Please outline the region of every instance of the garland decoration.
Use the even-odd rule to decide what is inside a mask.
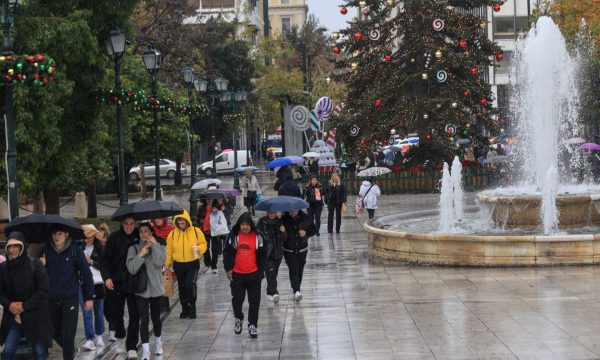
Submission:
[[[208,107],[204,104],[195,104],[191,105],[187,102],[183,102],[170,98],[153,97],[150,92],[143,89],[121,89],[118,94],[112,89],[99,89],[94,93],[93,98],[94,103],[99,104],[107,104],[132,106],[134,111],[144,113],[150,113],[156,110],[162,113],[173,113],[179,116],[206,116],[209,112]]]
[[[53,80],[56,69],[56,64],[53,59],[44,55],[39,54],[35,55],[12,55],[0,56],[0,75],[3,79],[0,82],[0,87],[10,84],[27,84],[33,87],[41,87]]]

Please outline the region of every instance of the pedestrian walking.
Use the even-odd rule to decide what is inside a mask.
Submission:
[[[333,233],[334,223],[334,212],[335,214],[335,225],[336,233],[340,233],[342,214],[343,207],[347,206],[347,194],[344,186],[341,182],[338,172],[333,172],[328,183],[328,186],[325,192],[325,198],[328,209],[328,221],[327,223],[328,233]]]
[[[163,218],[159,218],[151,220],[152,225],[155,235],[156,233],[157,240],[160,240],[162,245],[166,247],[166,240],[171,231],[175,228],[171,223],[169,223],[169,218],[165,217]],[[170,309],[170,304],[169,297],[163,296],[161,304],[161,308],[163,312],[168,312]]]
[[[218,274],[217,268],[218,258],[222,253],[225,239],[230,231],[226,217],[224,213],[225,207],[224,203],[217,202],[210,212],[210,229],[211,235],[210,246],[206,253],[210,253],[210,264],[213,274]]]
[[[370,178],[367,180],[363,181],[359,190],[359,196],[362,196],[363,207],[367,209],[369,219],[373,219],[377,206],[378,198],[381,194],[380,188],[378,186],[375,182],[374,178]]]
[[[200,265],[199,258],[206,253],[207,245],[203,232],[198,228],[193,226],[188,212],[184,210],[183,214],[174,216],[175,228],[169,235],[167,239],[166,258],[165,266],[171,271],[170,266],[176,274],[178,286],[180,302],[182,310],[180,314],[180,318],[196,319],[197,279]]]
[[[316,236],[320,236],[321,215],[324,204],[322,193],[322,188],[320,184],[316,175],[312,175],[309,181],[304,190],[303,196],[309,205],[307,212],[309,218],[315,225],[316,232]]]
[[[105,300],[105,311],[109,311],[109,341],[116,341],[116,352],[120,354],[127,351],[128,357],[137,358],[137,346],[139,335],[139,317],[134,290],[125,288],[125,275],[127,271],[126,262],[129,247],[139,242],[139,234],[134,217],[126,217],[121,220],[120,229],[111,233],[102,252],[101,263],[101,271],[107,292]],[[128,325],[126,332],[124,322],[125,304],[127,304],[128,316]]]
[[[301,290],[301,284],[308,251],[308,238],[316,233],[314,222],[301,210],[296,210],[283,214],[282,219],[282,224],[279,229],[283,236],[283,254],[289,270],[289,276],[291,285],[294,295],[294,300],[299,303],[303,297]]]
[[[244,200],[244,205],[253,216],[255,215],[254,207],[256,203],[257,197],[262,194],[262,192],[257,179],[253,174],[252,171],[246,171],[243,181],[242,189],[242,193]]]
[[[94,285],[93,304],[93,309],[88,311],[85,307],[82,285],[79,289],[79,302],[83,313],[84,329],[86,341],[82,347],[84,350],[91,351],[96,350],[96,347],[104,347],[103,335],[105,330],[104,319],[104,308],[105,288],[100,271],[101,265],[102,246],[100,240],[96,237],[101,237],[104,235],[92,224],[82,225],[85,238],[81,246],[92,275]]]
[[[200,203],[199,208],[197,212],[197,219],[196,223],[203,233],[208,247],[206,251],[203,256],[203,260],[204,266],[201,271],[202,273],[206,273],[212,269],[211,245],[212,245],[211,229],[210,218],[215,200],[211,199],[203,199]]]
[[[144,291],[135,293],[137,306],[140,320],[140,336],[142,344],[142,360],[150,360],[149,329],[149,323],[151,318],[155,340],[155,355],[163,355],[163,349],[161,335],[162,331],[161,312],[161,308],[162,298],[164,294],[164,287],[162,281],[162,271],[166,258],[166,249],[155,233],[153,227],[150,223],[141,223],[139,227],[140,242],[130,247],[128,251],[127,262],[127,268],[130,274],[134,275],[142,271],[146,271],[146,288]]]
[[[257,226],[258,231],[264,236],[265,244],[267,251],[267,260],[265,269],[265,273],[267,284],[266,292],[269,300],[275,303],[279,303],[280,297],[277,288],[277,278],[280,265],[283,257],[282,242],[283,235],[280,231],[281,224],[281,220],[278,216],[278,212],[267,212],[267,215],[259,219]]]
[[[248,322],[248,331],[251,338],[258,338],[258,322],[262,274],[265,268],[266,256],[267,255],[263,236],[257,229],[249,213],[244,213],[239,218],[226,242],[223,259],[224,267],[230,282],[232,297],[232,305],[235,318],[234,333],[241,334],[244,316],[242,308],[247,292],[249,305]]]
[[[319,162],[318,158],[314,157],[312,157],[309,161],[309,166],[308,164],[309,172],[310,173],[315,175],[319,173]]]
[[[44,250],[44,257],[49,281],[48,304],[51,322],[54,329],[54,339],[63,350],[63,360],[73,360],[76,354],[75,339],[77,328],[79,300],[78,292],[81,286],[85,309],[89,311],[93,310],[93,277],[84,253],[75,240],[71,238],[66,228],[56,225],[52,232],[52,239]]]
[[[277,171],[276,176],[278,179],[274,186],[274,190],[277,191],[279,196],[285,195],[286,196],[291,196],[301,198],[303,197],[300,188],[297,183],[293,180],[293,176],[289,166],[283,166]]]
[[[49,289],[49,279],[43,265],[39,260],[28,257],[25,248],[25,238],[21,232],[12,232],[9,236],[5,246],[7,261],[0,265],[0,303],[4,310],[0,327],[0,342],[3,346],[2,359],[7,360],[16,360],[16,350],[23,336],[32,348],[36,360],[47,360],[47,350],[52,344],[53,329],[48,308],[47,297]]]

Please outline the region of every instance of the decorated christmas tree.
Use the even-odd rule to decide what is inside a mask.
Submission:
[[[341,31],[333,50],[339,65],[349,70],[343,77],[347,83],[348,91],[343,114],[334,120],[345,149],[350,153],[364,155],[376,144],[389,138],[391,129],[396,129],[399,134],[418,133],[422,144],[429,143],[447,148],[460,137],[470,137],[485,129],[492,131],[497,128],[496,111],[492,106],[494,100],[485,76],[487,68],[503,58],[501,48],[487,38],[487,21],[477,14],[486,14],[489,5],[497,12],[502,2],[487,0],[409,0],[403,1],[383,0],[347,1],[340,8],[341,16],[346,13],[348,7],[358,7],[359,17],[350,21],[348,28]]]

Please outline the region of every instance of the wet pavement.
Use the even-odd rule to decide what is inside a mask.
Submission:
[[[596,359],[600,358],[600,305],[597,300],[600,289],[600,268],[592,266],[575,267],[515,268],[475,268],[437,267],[379,263],[369,259],[367,235],[362,229],[366,215],[344,214],[341,234],[327,235],[325,221],[321,228],[321,237],[312,237],[302,287],[304,298],[300,304],[292,300],[285,261],[280,268],[279,287],[282,298],[279,304],[269,302],[264,291],[266,285],[263,280],[258,339],[250,339],[245,331],[240,335],[234,334],[229,283],[221,267],[218,275],[200,274],[198,281],[198,318],[194,320],[179,320],[180,307],[176,305],[163,324],[164,359]],[[434,208],[439,195],[382,195],[376,215]],[[187,192],[164,197],[187,205]],[[79,358],[94,358],[93,354],[81,352]],[[105,358],[119,358],[109,349]],[[468,193],[468,202],[473,203],[473,195]],[[274,194],[271,188],[267,196]]]

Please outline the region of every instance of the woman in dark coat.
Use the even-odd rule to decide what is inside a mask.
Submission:
[[[344,185],[342,184],[338,173],[334,172],[331,176],[328,186],[325,193],[325,197],[328,208],[328,233],[333,233],[334,212],[336,216],[336,233],[340,233],[342,213],[342,207],[347,201],[347,194]]]
[[[36,359],[47,359],[47,349],[51,346],[53,332],[48,308],[47,299],[49,282],[47,273],[39,260],[29,258],[25,251],[25,238],[20,232],[14,232],[9,235],[6,247],[8,260],[0,265],[0,303],[4,309],[0,330],[0,341],[4,346],[1,359],[15,359],[17,347],[23,335],[32,347]]]
[[[283,257],[282,242],[284,234],[280,232],[281,220],[278,216],[277,212],[268,212],[267,215],[259,219],[257,226],[258,231],[264,235],[267,252],[267,262],[265,270],[265,274],[267,282],[267,288],[266,290],[268,298],[275,303],[279,303],[280,297],[277,288],[277,281],[278,271]]]
[[[312,175],[307,185],[304,190],[303,196],[308,203],[309,207],[307,211],[308,216],[315,225],[316,229],[316,235],[320,236],[321,215],[324,204],[321,184],[320,184],[316,175]]]

